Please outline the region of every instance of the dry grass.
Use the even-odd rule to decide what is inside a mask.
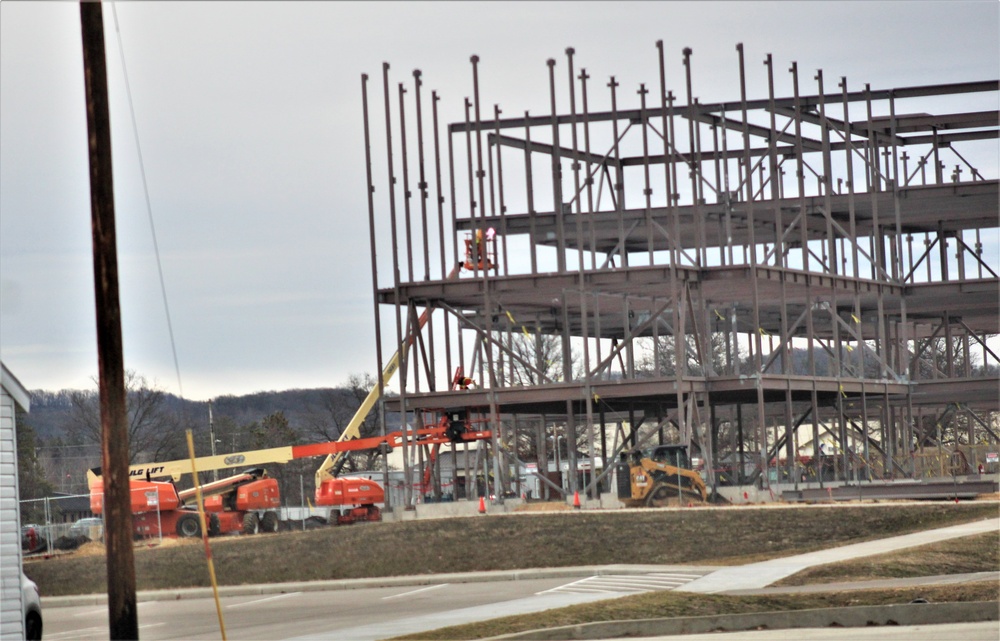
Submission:
[[[789,586],[823,583],[860,581],[881,578],[900,578],[995,571],[1000,570],[1000,533],[992,532],[913,548],[891,553],[806,569],[775,584]]]
[[[212,549],[219,584],[232,585],[317,580],[603,564],[732,564],[802,552],[997,516],[996,503],[928,504],[794,507],[783,509],[728,508],[669,511],[661,510],[577,511],[369,524],[249,537],[229,537],[213,540]],[[201,546],[179,544],[135,551],[137,585],[140,590],[209,586],[208,575]],[[48,596],[105,592],[106,586],[105,559],[100,556],[72,555],[25,563],[25,571]]]
[[[605,621],[700,616],[870,605],[906,604],[919,597],[934,602],[997,601],[1000,597],[1000,586],[990,580],[971,584],[900,589],[761,596],[733,596],[690,594],[669,591],[655,592],[557,609],[526,615],[506,617],[465,625],[451,627],[400,637],[396,640],[469,640],[531,630]]]

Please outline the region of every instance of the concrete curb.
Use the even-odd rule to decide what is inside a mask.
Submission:
[[[681,571],[708,572],[719,570],[718,566],[662,565],[621,565],[579,566],[559,568],[540,568],[500,571],[435,574],[426,575],[296,582],[219,587],[219,597],[250,596],[299,592],[349,590],[371,588],[417,586],[447,583],[469,583],[615,575],[640,575],[659,572]],[[174,589],[141,591],[137,593],[137,602],[214,598],[211,587],[197,588]],[[43,607],[63,607],[87,605],[106,605],[108,595],[102,594],[43,597]]]
[[[485,641],[514,640],[536,641],[606,639],[625,637],[646,637],[715,632],[728,632],[763,629],[819,628],[834,627],[864,627],[876,625],[929,625],[947,623],[997,621],[1000,616],[1000,602],[972,602],[968,603],[915,604],[880,606],[867,606],[744,614],[602,622],[537,630],[494,637]]]

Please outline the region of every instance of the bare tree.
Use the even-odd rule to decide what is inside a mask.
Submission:
[[[243,434],[248,434],[250,439],[250,449],[262,449],[299,444],[301,440],[299,432],[292,426],[282,411],[278,411],[264,417],[260,422],[255,422],[242,428]],[[297,460],[282,464],[268,464],[267,469],[270,476],[278,480],[284,505],[298,505],[303,503],[303,498],[300,492],[300,477],[304,486],[308,479],[308,489],[312,491],[312,468],[316,464],[308,460]]]
[[[41,502],[31,501],[50,495],[54,489],[51,483],[46,479],[43,467],[38,459],[37,450],[38,443],[34,429],[27,420],[27,415],[18,408],[16,412],[17,465],[19,497],[22,523],[40,522],[43,518],[44,510]]]
[[[134,463],[141,457],[146,457],[150,460],[165,460],[183,455],[182,427],[178,418],[167,409],[165,392],[150,385],[144,377],[129,369],[126,373],[126,388],[130,463]],[[102,431],[99,402],[99,393],[95,390],[71,392],[71,415],[68,427],[69,436],[80,438],[83,442],[100,443]]]
[[[509,352],[495,351],[494,363],[503,363],[503,367],[495,373],[499,383],[504,386],[532,386],[562,380],[562,353],[561,338],[556,335],[535,333],[529,334],[510,333],[510,341],[504,343]],[[574,354],[574,366],[577,360]]]
[[[376,379],[371,375],[366,373],[350,375],[346,386],[325,390],[319,403],[311,406],[305,417],[305,429],[307,435],[317,441],[331,441],[339,439],[356,415],[364,400],[376,386]],[[368,470],[373,469],[380,456],[378,450],[347,454],[344,466],[348,471]],[[364,417],[360,417],[359,433],[358,438],[376,437],[379,433],[376,411],[372,410]]]

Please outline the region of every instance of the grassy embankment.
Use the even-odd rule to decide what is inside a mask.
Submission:
[[[739,508],[548,513],[368,524],[248,537],[229,537],[213,540],[213,556],[219,585],[230,585],[495,570],[613,564],[732,565],[997,516],[997,503],[925,504],[919,505],[814,506],[795,508]],[[137,587],[143,590],[208,586],[208,575],[200,541],[183,541],[161,547],[135,550]],[[107,590],[104,554],[83,550],[70,556],[25,562],[25,573],[37,582],[44,596],[99,593]]]

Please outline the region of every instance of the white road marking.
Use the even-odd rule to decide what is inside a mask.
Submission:
[[[285,598],[301,594],[301,592],[295,592],[293,593],[286,593],[245,602],[236,604],[233,604],[225,606],[227,609],[240,607]]]
[[[702,573],[653,573],[642,575],[614,575],[592,576],[535,594],[564,593],[592,594],[597,593],[638,593],[661,590],[672,590],[689,582],[701,577]]]
[[[93,627],[53,634],[45,633],[45,639],[63,639],[86,638],[92,638],[96,635],[94,634],[102,632],[107,633],[107,627]]]
[[[93,627],[59,633],[45,635],[45,639],[55,639],[60,641],[64,641],[72,639],[83,638],[89,639],[105,635],[109,632],[107,626],[101,627]],[[167,625],[164,621],[145,625],[139,625],[138,629],[145,629]],[[106,610],[101,611],[106,613]]]
[[[381,598],[384,600],[392,599],[396,598],[415,594],[448,586],[450,584],[440,584],[406,592],[398,594],[385,597]]]

